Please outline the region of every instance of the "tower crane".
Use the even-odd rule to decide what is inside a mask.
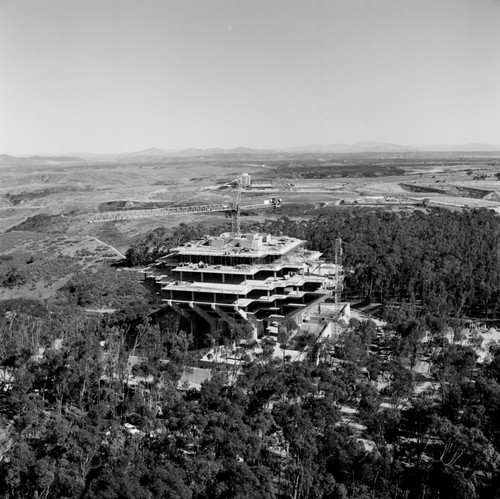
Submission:
[[[112,221],[129,220],[144,218],[151,218],[183,213],[223,212],[231,218],[232,231],[240,236],[241,231],[240,218],[242,210],[277,208],[281,206],[282,200],[279,198],[273,198],[262,201],[264,202],[241,206],[241,195],[242,187],[240,178],[238,178],[236,191],[232,203],[184,206],[162,208],[131,210],[102,212],[94,214],[88,223],[95,223]]]

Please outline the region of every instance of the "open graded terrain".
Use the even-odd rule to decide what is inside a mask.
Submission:
[[[400,200],[429,200],[459,206],[495,208],[500,205],[500,153],[446,153],[285,154],[225,154],[184,158],[162,158],[136,157],[125,160],[84,160],[59,158],[55,161],[45,158],[0,158],[0,232],[4,232],[35,215],[63,216],[64,220],[55,221],[54,231],[72,234],[97,236],[101,229],[87,223],[93,213],[119,207],[128,208],[225,203],[232,202],[233,190],[217,188],[245,172],[251,175],[253,188],[243,191],[242,205],[250,204],[279,194],[284,203],[333,203],[359,201],[364,197],[396,197]],[[206,215],[171,216],[167,219],[132,221],[118,224],[118,232],[123,233],[127,239],[158,225],[172,227],[183,221],[201,221]],[[127,242],[116,241],[123,251]],[[266,183],[269,188],[255,188]]]

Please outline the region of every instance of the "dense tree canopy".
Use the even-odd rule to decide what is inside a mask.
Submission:
[[[412,213],[359,210],[339,210],[328,215],[298,222],[285,218],[256,225],[258,229],[274,233],[282,233],[305,239],[310,243],[311,248],[324,252],[327,258],[333,259],[336,238],[343,238],[344,263],[348,272],[346,290],[349,296],[358,296],[368,300],[404,302],[423,304],[427,310],[439,315],[459,316],[472,313],[495,318],[498,314],[500,291],[500,222],[496,214],[486,210],[455,212],[444,210],[433,210],[428,213],[417,211]]]

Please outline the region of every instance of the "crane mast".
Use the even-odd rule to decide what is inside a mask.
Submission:
[[[242,184],[241,177],[238,177],[237,182],[237,187],[235,195],[235,198],[233,202],[233,208],[231,214],[232,227],[232,231],[238,236],[241,234],[240,211],[241,196]]]

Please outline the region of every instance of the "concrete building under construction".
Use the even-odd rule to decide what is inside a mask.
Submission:
[[[167,306],[190,322],[193,328],[205,328],[211,332],[232,330],[240,336],[258,338],[276,329],[279,324],[291,319],[298,324],[302,323],[307,311],[337,294],[342,281],[340,264],[323,261],[321,252],[306,250],[306,241],[295,238],[257,233],[236,234],[224,233],[217,237],[207,236],[172,249],[169,254],[144,270],[146,283],[156,289]]]

